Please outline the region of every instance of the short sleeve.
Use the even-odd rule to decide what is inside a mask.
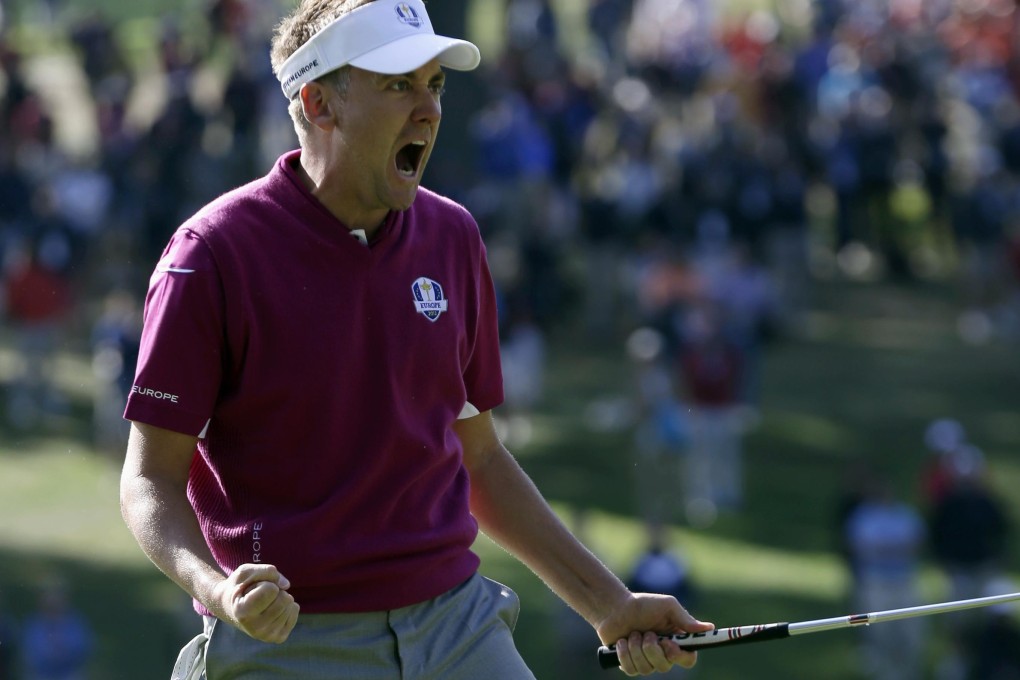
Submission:
[[[490,410],[500,405],[504,399],[498,328],[498,315],[495,289],[485,254],[485,248],[481,245],[476,283],[478,307],[475,317],[474,339],[471,356],[464,370],[464,378],[468,403],[480,412]]]
[[[172,238],[151,277],[144,310],[144,321],[135,379],[124,413],[125,418],[182,433],[199,436],[211,418],[222,379],[224,348],[224,299],[221,280],[208,246],[196,233],[182,228]]]

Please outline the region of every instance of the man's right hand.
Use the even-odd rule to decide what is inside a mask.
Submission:
[[[217,586],[214,591],[215,604],[218,610],[213,613],[226,620],[254,639],[267,642],[281,643],[285,641],[296,624],[300,608],[290,593],[286,592],[290,586],[290,581],[272,565],[256,564],[243,564]]]

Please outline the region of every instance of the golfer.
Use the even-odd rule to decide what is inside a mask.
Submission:
[[[193,598],[205,629],[180,655],[174,677],[225,680],[425,678],[456,680],[533,678],[511,639],[520,604],[511,589],[480,576],[471,547],[479,528],[528,566],[591,624],[604,644],[616,644],[624,672],[633,676],[693,664],[696,657],[655,634],[710,630],[671,597],[632,593],[565,529],[496,435],[490,411],[503,400],[494,292],[478,227],[464,207],[418,186],[438,133],[446,69],[471,70],[479,63],[479,51],[470,42],[436,35],[421,1],[306,0],[278,26],[271,59],[294,121],[301,148],[282,156],[266,176],[215,199],[174,233],[151,277],[136,378],[124,415],[133,423],[120,489],[125,521],[150,559]]]

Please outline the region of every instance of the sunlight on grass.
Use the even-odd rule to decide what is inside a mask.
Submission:
[[[677,529],[672,532],[673,544],[689,560],[693,578],[703,589],[750,593],[786,594],[811,599],[834,600],[847,591],[846,572],[839,560],[832,553],[810,553],[783,551],[747,541],[733,540],[704,533]],[[602,513],[592,513],[586,517],[584,540],[615,573],[622,575],[627,573],[646,544],[643,524],[630,518]],[[486,565],[485,570],[494,573],[505,573],[514,559],[484,536],[474,546]],[[570,508],[558,504],[553,507],[564,518],[571,514]]]
[[[905,349],[910,350],[944,348],[954,343],[955,339],[943,325],[934,325],[925,320],[917,320],[890,318],[875,318],[866,320],[858,320],[850,325],[853,344],[878,350],[888,350]]]
[[[53,368],[56,383],[62,393],[71,398],[91,400],[94,392],[94,378],[89,355],[78,352],[62,351],[56,357]],[[0,382],[11,382],[25,371],[24,361],[15,347],[15,342],[10,338],[0,334]],[[6,441],[6,447],[10,447],[11,443]]]
[[[90,360],[91,356],[68,352],[64,352],[57,356],[55,368],[56,382],[63,394],[70,398],[91,402],[95,394],[95,378]]]
[[[118,494],[119,474],[110,464],[79,444],[65,440],[37,440],[13,452],[9,446],[0,451],[0,546],[21,551],[43,553],[98,563],[141,564],[147,563],[120,518]]]
[[[967,347],[955,340],[940,299],[885,288],[867,293],[877,306],[866,305],[858,289],[831,290],[823,309],[851,309],[853,313],[816,316],[813,339],[770,345],[762,376],[762,422],[747,438],[747,505],[744,512],[722,516],[710,529],[692,530],[677,516],[671,531],[674,546],[688,559],[696,591],[692,612],[721,625],[818,618],[851,614],[849,574],[835,549],[833,511],[852,461],[866,456],[910,490],[917,484],[918,465],[926,459],[922,434],[930,418],[951,415],[965,424],[969,437],[987,453],[992,483],[1006,501],[1015,525],[1020,525],[1020,509],[1011,490],[1020,487],[1020,464],[1013,455],[1020,444],[1020,421],[1015,417],[1017,371],[1010,346]],[[102,662],[116,668],[127,645],[139,680],[165,678],[164,662],[176,649],[163,650],[155,633],[142,640],[102,617],[112,601],[176,640],[179,614],[187,598],[146,560],[119,517],[117,464],[96,454],[88,445],[91,366],[84,350],[79,357],[61,357],[59,381],[76,408],[60,425],[68,433],[0,445],[0,554],[7,556],[2,575],[23,612],[29,601],[28,584],[44,573],[67,573],[104,630],[100,633],[110,651]],[[562,518],[574,528],[581,508],[580,535],[616,574],[626,578],[645,545],[645,531],[635,506],[633,445],[627,403],[631,388],[630,368],[616,348],[560,337],[550,346],[548,388],[524,435],[509,445]],[[483,574],[516,589],[523,603],[517,643],[540,679],[559,678],[568,661],[557,637],[565,609],[534,574],[484,536],[475,541]],[[830,680],[859,678],[855,636],[847,633],[799,642],[801,653],[768,646],[712,658],[704,667],[714,680],[742,680],[749,677],[815,678],[821,661]],[[947,581],[928,558],[923,562],[920,604],[948,600]],[[21,370],[16,356],[0,347],[0,381]],[[893,341],[865,341],[862,328],[892,336]],[[576,663],[587,669],[596,639],[591,639]],[[1013,574],[1020,547],[1012,541],[1006,568]],[[895,319],[884,322],[876,309]],[[897,344],[910,337],[909,349]]]
[[[838,596],[846,589],[845,576],[842,566],[832,554],[783,551],[752,542],[729,539],[713,535],[710,530],[704,533],[675,529],[672,534],[674,545],[689,559],[693,576],[704,589],[725,589],[731,591],[782,593],[810,598],[830,599]],[[598,514],[590,519],[588,532],[600,553],[618,573],[623,573],[633,562],[645,543],[641,524],[625,517]]]
[[[856,431],[851,427],[834,422],[830,419],[806,412],[781,411],[771,410],[769,414],[768,428],[777,438],[784,439],[799,446],[807,447],[817,453],[828,453],[841,454],[854,449],[858,438]]]
[[[882,350],[909,349],[943,349],[954,344],[955,340],[951,328],[944,323],[934,322],[928,319],[883,318],[876,316],[869,318],[852,318],[840,313],[813,311],[806,315],[806,330],[810,339],[818,341],[835,341]]]

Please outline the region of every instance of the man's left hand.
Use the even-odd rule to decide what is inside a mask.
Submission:
[[[672,596],[638,593],[630,596],[623,606],[617,608],[595,628],[600,638],[606,646],[615,644],[621,670],[629,676],[642,675],[667,671],[675,665],[687,668],[694,667],[698,653],[683,650],[673,641],[660,639],[660,635],[669,635],[685,632],[702,632],[714,629],[714,624],[697,620]]]

